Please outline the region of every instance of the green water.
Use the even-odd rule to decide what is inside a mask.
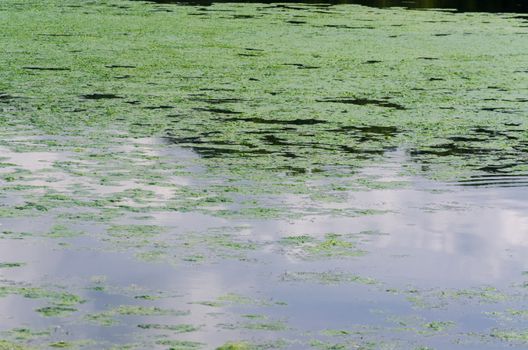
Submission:
[[[50,348],[121,349],[214,349],[225,344],[224,349],[474,349],[525,348],[526,318],[527,189],[527,22],[520,14],[410,10],[353,5],[259,4],[215,4],[207,7],[132,1],[5,1],[0,4],[0,332],[0,349]]]

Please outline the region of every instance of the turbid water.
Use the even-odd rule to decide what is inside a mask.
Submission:
[[[5,1],[0,4],[0,343],[0,350],[71,348],[76,349],[524,349],[528,344],[528,147],[527,118],[528,30],[522,2],[363,2],[359,4],[214,3],[207,6],[158,1]],[[409,10],[424,6],[438,9]]]

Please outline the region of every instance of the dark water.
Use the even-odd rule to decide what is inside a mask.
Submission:
[[[328,0],[324,1],[320,0],[284,0],[280,1],[260,0],[239,1],[219,0],[221,1],[201,0],[184,1],[170,0],[150,0],[151,2],[162,3],[176,3],[187,4],[208,5],[215,3],[233,2],[248,3],[302,3],[325,4],[357,4],[366,6],[381,7],[401,7],[421,9],[433,8],[450,9],[465,12],[490,12],[494,13],[507,12],[525,13],[528,12],[528,2],[516,0],[413,0]]]

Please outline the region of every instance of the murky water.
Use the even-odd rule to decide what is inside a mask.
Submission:
[[[329,7],[300,4],[213,4],[209,6],[180,6],[171,2],[101,1],[80,4],[74,1],[20,2],[10,0],[0,5],[0,68],[0,350],[71,348],[86,349],[215,349],[230,342],[224,349],[525,349],[528,343],[528,202],[526,66],[528,46],[523,4],[516,2],[360,2]],[[514,12],[509,14],[414,11],[386,6],[456,8],[461,11]]]

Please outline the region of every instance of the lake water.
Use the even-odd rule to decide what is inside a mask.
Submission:
[[[176,4],[169,1],[144,2],[115,0],[80,3],[75,1],[25,2],[6,0],[0,6],[0,249],[0,349],[218,349],[280,349],[525,349],[528,341],[528,226],[527,42],[526,5],[512,1],[351,2],[347,4],[255,3]],[[412,11],[416,7],[458,9]]]

